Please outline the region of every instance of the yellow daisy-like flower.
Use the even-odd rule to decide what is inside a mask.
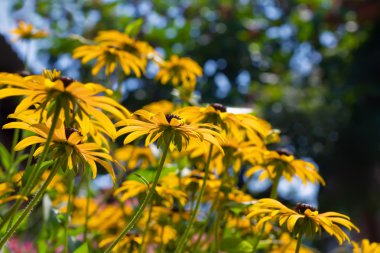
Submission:
[[[117,131],[118,136],[128,134],[123,143],[127,144],[146,134],[145,145],[147,146],[157,141],[157,147],[169,145],[172,151],[175,147],[180,151],[187,148],[188,144],[192,142],[198,143],[201,147],[206,142],[211,143],[221,150],[220,142],[222,141],[220,134],[216,131],[220,130],[210,124],[186,124],[184,120],[180,116],[172,114],[168,114],[166,115],[161,112],[157,113],[151,113],[142,109],[135,112],[134,115],[141,119],[128,119],[119,123],[126,126]]]
[[[120,231],[126,224],[125,218],[125,214],[130,216],[133,212],[133,208],[129,205],[125,205],[124,204],[122,208],[119,204],[114,203],[112,204],[102,205],[97,207],[96,211],[93,213],[88,221],[88,227],[91,231],[95,231],[107,235],[111,231],[112,234],[115,234],[115,231]],[[85,221],[85,216],[81,216],[83,220],[83,225]]]
[[[236,174],[242,167],[242,165],[244,160],[245,152],[250,149],[250,155],[253,156],[259,154],[261,155],[262,145],[263,144],[261,140],[253,141],[252,140],[248,141],[244,139],[244,133],[239,135],[225,134],[223,135],[225,140],[222,145],[224,151],[224,155],[217,151],[216,152],[213,157],[212,164],[216,169],[219,176],[223,172],[232,167]]]
[[[283,176],[286,180],[291,181],[294,176],[296,176],[300,178],[305,185],[307,182],[316,183],[318,182],[325,186],[325,182],[319,174],[316,168],[312,163],[299,159],[295,159],[295,157],[288,152],[284,150],[271,151],[265,150],[262,156],[262,160],[259,164],[254,166],[247,170],[246,175],[248,177],[252,176],[255,172],[262,171],[259,177],[259,180],[263,180],[267,178],[273,181],[277,176]],[[257,153],[253,158],[251,153],[247,153],[246,158],[247,160],[251,160],[253,164],[257,163],[258,159]]]
[[[189,175],[184,176],[181,180],[186,189],[192,191],[199,189],[202,185],[205,174],[204,172],[197,170],[192,170]],[[206,195],[211,195],[215,196],[215,195],[219,189],[221,184],[221,180],[216,178],[213,174],[209,173],[208,176],[206,183]],[[205,197],[209,199],[211,198],[207,197]]]
[[[335,212],[319,213],[316,209],[309,205],[305,204],[297,204],[293,211],[278,201],[273,199],[265,198],[267,199],[260,199],[257,203],[253,205],[247,217],[249,218],[256,217],[259,219],[258,226],[263,225],[265,222],[270,221],[278,220],[280,226],[297,236],[305,235],[309,237],[315,237],[316,233],[320,234],[324,230],[331,236],[335,237],[341,245],[345,241],[350,242],[350,239],[340,226],[342,226],[350,230],[355,229],[358,233],[359,230],[350,220],[349,216]]]
[[[113,250],[112,252],[119,253],[129,252],[134,253],[138,252],[138,248],[142,243],[142,236],[138,234],[134,233],[127,233],[126,236],[121,239],[117,245]],[[103,248],[108,245],[112,243],[117,237],[118,236],[110,236],[105,235],[99,243],[99,248]]]
[[[237,188],[233,188],[228,194],[228,200],[232,201],[236,203],[240,203],[244,204],[246,203],[250,203],[254,200],[251,195],[248,194],[242,191]]]
[[[282,233],[280,237],[279,242],[278,244],[273,244],[273,249],[269,252],[272,253],[294,253],[296,249],[297,241],[291,237],[289,233]],[[314,253],[314,251],[306,247],[302,246],[301,246],[299,250],[299,253]]]
[[[243,134],[247,136],[247,138],[252,139],[256,141],[265,137],[269,133],[271,129],[271,125],[267,122],[263,120],[252,115],[246,114],[235,114],[227,112],[227,108],[223,105],[218,103],[214,103],[204,107],[199,107],[195,106],[187,107],[180,109],[177,112],[184,116],[189,122],[196,123],[210,123],[220,127],[226,132],[234,136],[242,135],[241,129],[246,130]]]
[[[14,40],[23,39],[38,39],[47,37],[48,33],[46,31],[42,30],[36,30],[33,26],[32,24],[29,24],[23,21],[19,21],[18,23],[18,27],[12,30],[11,32],[14,34],[18,36],[18,38]]]
[[[112,138],[115,138],[116,130],[112,122],[103,111],[106,111],[116,118],[120,120],[127,118],[130,114],[128,110],[111,98],[99,95],[102,93],[108,93],[112,92],[99,84],[91,83],[83,84],[68,77],[61,76],[59,71],[53,71],[45,70],[43,75],[34,75],[23,77],[17,75],[5,73],[0,73],[0,87],[7,85],[7,87],[0,90],[0,99],[13,96],[26,96],[16,108],[15,113],[18,114],[34,106],[40,109],[49,108],[60,100],[61,111],[66,122],[72,123],[77,115],[83,122],[88,122],[90,118],[96,121],[101,128],[103,132]],[[85,124],[79,127],[85,129]]]
[[[174,203],[174,199],[177,199],[181,205],[185,205],[187,198],[187,194],[184,192],[176,188],[177,186],[175,182],[179,182],[175,175],[169,175],[161,178],[158,184],[155,189],[155,190],[159,197],[161,197],[165,206],[171,207]],[[133,197],[135,197],[139,194],[147,191],[147,188],[145,184],[134,180],[127,180],[122,183],[122,185],[115,191],[114,195],[119,195],[117,194],[122,193],[120,197],[121,201],[125,201]]]
[[[353,253],[380,253],[380,243],[372,242],[371,244],[370,241],[367,239],[363,239],[360,243],[354,242],[352,242],[353,246]]]
[[[154,49],[146,42],[135,40],[127,35],[115,30],[111,30],[109,31],[101,31],[95,39],[96,44],[92,45],[84,45],[75,49],[73,53],[73,58],[82,58],[82,63],[85,64],[96,58],[96,62],[92,69],[92,75],[97,75],[100,70],[105,67],[106,74],[107,76],[113,73],[119,64],[125,74],[129,76],[132,72],[139,78],[145,71],[148,60],[154,52]]]
[[[9,183],[0,183],[0,205],[7,202],[18,199],[22,199],[27,200],[27,198],[23,196],[19,195],[8,195],[13,192],[14,192],[13,186]]]
[[[114,157],[120,162],[126,162],[126,169],[134,169],[138,166],[141,169],[145,169],[149,167],[150,166],[155,166],[156,162],[156,158],[154,156],[150,147],[141,147],[133,145],[127,145],[122,147],[115,150],[115,152]]]
[[[202,68],[194,61],[191,58],[185,57],[182,58],[174,55],[167,61],[159,61],[158,64],[160,69],[155,78],[164,85],[170,82],[176,87],[180,85],[187,88],[192,90],[195,88],[197,77],[202,76]]]
[[[98,212],[100,207],[98,203],[93,199],[89,199],[88,203],[86,197],[83,197],[77,196],[71,201],[73,201],[73,205],[71,219],[70,224],[74,226],[81,226],[85,225],[86,221],[86,212],[88,215],[88,219],[92,219],[96,217],[96,213]],[[62,195],[66,198],[61,198],[61,202],[59,204],[65,209],[59,208],[62,212],[66,212],[67,208],[68,195]],[[86,210],[87,208],[87,203],[88,205],[88,210]],[[57,200],[56,202],[53,204],[57,203]]]
[[[156,226],[153,226],[150,236],[154,238],[150,240],[158,244],[162,244],[166,245],[167,244],[171,241],[176,239],[177,237],[177,231],[172,226],[168,225],[162,226],[158,224],[154,225]]]
[[[56,162],[60,164],[63,169],[80,169],[84,170],[87,164],[89,165],[92,171],[93,178],[95,178],[97,174],[97,170],[96,163],[97,163],[104,167],[111,176],[114,182],[116,181],[114,171],[110,162],[114,161],[107,150],[95,143],[82,143],[83,138],[81,133],[79,130],[72,128],[65,128],[62,121],[58,120],[57,128],[54,131],[52,139],[49,149],[50,158],[56,160]],[[43,124],[30,124],[27,122],[12,122],[4,125],[3,129],[11,129],[13,128],[26,130],[36,134],[38,136],[29,136],[19,142],[15,147],[15,151],[19,151],[34,144],[41,144],[41,146],[37,148],[33,155],[36,156],[42,152],[51,126],[51,121],[50,119]]]

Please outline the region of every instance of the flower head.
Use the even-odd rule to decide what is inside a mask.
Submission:
[[[278,220],[280,226],[292,233],[296,235],[305,235],[313,238],[317,233],[320,234],[324,229],[330,236],[334,236],[341,245],[345,241],[350,242],[350,239],[340,226],[347,228],[349,230],[353,229],[359,232],[359,230],[350,220],[349,216],[335,212],[319,213],[317,209],[307,204],[297,204],[293,211],[278,201],[277,200],[266,198],[268,199],[260,199],[257,203],[253,205],[251,211],[247,216],[248,218],[255,217],[259,218],[258,226],[263,224],[268,221],[273,220]]]
[[[154,156],[150,147],[143,147],[132,145],[126,145],[122,147],[115,150],[115,157],[118,161],[122,162],[126,161],[126,168],[129,169],[134,169],[138,166],[141,169],[145,169],[156,164],[156,159]]]
[[[73,58],[82,58],[82,63],[86,63],[96,58],[96,62],[92,69],[92,75],[97,75],[100,70],[105,67],[106,74],[107,76],[113,73],[118,65],[120,66],[125,74],[129,76],[132,72],[139,78],[145,71],[148,60],[154,52],[154,50],[148,43],[134,39],[125,34],[115,30],[111,30],[109,31],[100,31],[98,35],[95,39],[95,44],[91,45],[83,45],[75,49],[73,53]]]
[[[262,157],[260,158],[256,155],[253,157],[251,153],[247,153],[246,159],[251,160],[254,166],[247,170],[246,176],[249,177],[256,172],[262,171],[259,177],[259,181],[268,178],[274,180],[279,173],[283,177],[290,182],[294,176],[298,176],[302,181],[305,185],[307,182],[316,183],[318,182],[325,186],[325,182],[319,174],[315,166],[311,163],[300,159],[296,159],[292,154],[284,150],[271,151],[265,150],[262,153]]]
[[[88,125],[89,120],[96,121],[96,126],[100,127],[102,132],[113,138],[116,136],[116,130],[112,122],[103,111],[107,112],[119,120],[127,118],[129,114],[128,110],[111,98],[99,94],[112,92],[99,84],[91,83],[84,84],[68,77],[61,76],[59,71],[53,70],[54,71],[44,70],[43,75],[32,75],[24,77],[17,75],[5,73],[0,73],[0,87],[7,85],[7,87],[0,90],[0,99],[13,96],[26,96],[17,107],[14,114],[19,114],[27,109],[35,107],[39,110],[49,109],[48,116],[50,116],[53,108],[59,105],[62,116],[67,124],[77,123],[81,122]],[[89,126],[81,125],[80,128],[86,129]],[[75,117],[79,117],[79,122]]]
[[[14,190],[12,184],[8,183],[0,183],[0,205],[7,202],[18,199],[22,199],[27,200],[27,198],[23,196],[16,194],[11,194],[10,196],[10,193],[14,192]]]
[[[114,252],[138,252],[138,245],[142,244],[142,236],[136,233],[134,233],[130,232],[122,239],[114,249]],[[108,236],[104,238],[103,236],[102,240],[99,243],[99,247],[102,248],[106,247],[107,245],[112,243],[117,237],[118,236],[114,235],[112,236]]]
[[[290,234],[286,233],[282,233],[279,239],[279,243],[277,244],[272,245],[273,249],[269,252],[272,253],[294,253],[296,249],[297,241],[290,236]],[[314,253],[314,251],[306,247],[302,246],[301,245],[299,252],[302,253]]]
[[[174,55],[167,61],[162,61],[158,62],[160,69],[155,78],[160,81],[164,85],[170,82],[175,86],[182,86],[192,90],[195,88],[197,77],[200,77],[202,74],[202,69],[196,62],[191,59],[187,57],[182,58]]]
[[[109,155],[109,151],[94,143],[82,143],[83,137],[79,130],[71,128],[65,128],[63,122],[59,120],[56,128],[53,133],[52,142],[50,143],[49,152],[50,158],[54,160],[64,169],[69,168],[67,169],[84,170],[88,164],[92,171],[93,178],[95,178],[97,174],[97,170],[96,163],[97,163],[104,167],[111,176],[115,183],[116,180],[114,171],[110,163],[114,159]],[[51,120],[49,120],[41,124],[35,124],[28,122],[12,122],[4,125],[3,128],[6,129],[16,128],[26,130],[36,134],[36,136],[29,136],[20,141],[14,148],[17,151],[22,150],[31,145],[36,144],[41,144],[41,146],[37,148],[33,155],[36,156],[42,152],[51,126]],[[22,119],[15,116],[16,119]]]
[[[187,118],[188,121],[194,123],[208,123],[213,124],[220,127],[224,131],[229,134],[237,136],[242,134],[241,130],[243,129],[245,132],[244,136],[245,136],[249,139],[261,140],[269,133],[271,129],[271,125],[267,122],[263,120],[252,115],[246,114],[236,114],[227,112],[227,108],[223,105],[218,103],[214,103],[204,107],[199,107],[195,106],[187,107],[177,110],[182,115]]]
[[[218,132],[218,128],[208,124],[187,124],[183,118],[175,114],[163,114],[162,112],[156,113],[151,113],[142,109],[135,112],[134,115],[140,119],[127,119],[119,124],[126,125],[117,132],[118,136],[125,134],[128,134],[124,141],[124,144],[129,143],[142,136],[146,136],[145,143],[146,146],[156,141],[158,146],[170,145],[171,149],[177,148],[180,151],[187,148],[188,144],[191,142],[195,142],[202,146],[203,142],[208,142],[213,144],[217,147],[221,149],[219,142],[221,141],[221,137]]]
[[[162,199],[163,205],[170,207],[174,205],[174,199],[177,199],[181,205],[185,205],[187,198],[187,194],[181,190],[177,189],[177,185],[174,183],[179,181],[174,174],[170,174],[162,178],[161,178],[155,190],[158,196]],[[125,201],[130,198],[135,197],[139,194],[147,191],[147,186],[143,183],[133,180],[125,180],[122,184],[115,192],[114,194],[117,195],[121,193],[121,198],[120,196],[121,201]]]
[[[19,37],[15,40],[20,39],[37,39],[46,37],[48,34],[46,31],[42,30],[35,30],[32,24],[29,24],[23,21],[19,21],[18,23],[18,27],[12,30],[12,33],[18,36]]]
[[[370,241],[367,239],[363,239],[360,243],[354,242],[352,242],[353,246],[353,253],[380,253],[380,243],[372,242],[371,244]]]

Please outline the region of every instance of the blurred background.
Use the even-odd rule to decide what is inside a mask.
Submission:
[[[128,1],[106,0],[72,0],[58,1],[36,0],[23,1],[11,0],[0,0],[0,71],[15,72],[24,69],[25,59],[28,59],[30,71],[39,73],[45,68],[58,68],[66,75],[85,81],[99,81],[90,76],[90,66],[81,66],[80,62],[71,58],[71,51],[80,44],[74,33],[92,39],[99,30],[112,29],[123,31],[127,24],[139,18],[143,19],[144,23],[138,37],[149,42],[161,54],[167,57],[173,54],[191,57],[203,67],[204,73],[196,89],[202,103],[218,102],[228,106],[252,108],[254,113],[269,121],[282,132],[282,146],[293,152],[299,157],[311,159],[316,162],[327,183],[325,188],[310,190],[316,194],[303,201],[317,205],[321,211],[335,210],[349,215],[362,231],[359,235],[353,235],[355,239],[368,238],[372,241],[380,241],[380,2],[376,0],[295,0],[291,1],[273,0],[204,0],[190,1],[184,0],[160,1],[150,0]],[[144,79],[127,78],[123,81],[122,98],[125,106],[131,110],[138,108],[147,103],[165,98],[170,100],[170,90],[158,85],[153,78],[158,67],[151,64]],[[50,37],[27,44],[21,41],[12,42],[11,31],[21,19],[49,32]],[[1,125],[13,110],[8,100],[0,104]],[[285,186],[281,197],[286,198],[296,193],[291,188]]]

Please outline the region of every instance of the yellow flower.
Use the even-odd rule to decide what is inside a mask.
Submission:
[[[98,207],[96,211],[90,218],[88,222],[88,226],[91,231],[95,231],[100,232],[103,234],[108,234],[108,230],[116,234],[115,230],[116,231],[120,231],[126,224],[125,218],[125,214],[130,215],[133,213],[133,208],[129,205],[125,205],[124,204],[122,208],[119,204],[109,204]]]
[[[197,77],[200,77],[202,74],[202,69],[196,62],[191,59],[187,57],[180,58],[174,54],[168,61],[159,61],[158,64],[160,68],[159,72],[157,73],[156,78],[159,81],[164,85],[170,82],[175,86],[179,86],[180,85],[187,88],[192,90],[195,88]]]
[[[0,183],[0,205],[7,202],[18,199],[22,199],[27,200],[27,198],[23,196],[19,195],[10,195],[8,194],[14,192],[13,186],[9,183]]]
[[[73,200],[73,206],[70,224],[74,226],[82,226],[84,225],[86,221],[86,217],[87,199],[86,197],[82,197],[76,196]],[[96,213],[97,213],[100,206],[92,199],[90,197],[88,204],[88,213],[89,219],[96,217]],[[67,209],[67,205],[68,197],[66,194],[67,197],[64,202],[65,203],[62,203],[65,209]]]
[[[165,115],[161,112],[155,114],[141,109],[135,112],[134,115],[139,117],[142,120],[136,119],[127,119],[119,124],[126,126],[117,131],[118,136],[129,133],[128,134],[124,141],[124,144],[129,143],[142,136],[146,135],[145,144],[147,146],[157,141],[158,147],[169,145],[172,151],[175,147],[180,151],[187,148],[188,144],[192,142],[198,143],[201,147],[206,142],[214,144],[217,148],[221,149],[220,145],[221,137],[218,132],[218,128],[208,124],[186,124],[184,120],[179,116],[172,114]]]
[[[156,158],[154,156],[150,147],[141,147],[133,145],[127,145],[122,147],[115,150],[115,152],[114,156],[118,161],[122,162],[126,162],[126,168],[129,169],[134,169],[138,166],[141,169],[145,169],[149,167],[150,166],[155,166],[156,162]]]
[[[325,186],[325,182],[319,174],[316,168],[312,163],[299,159],[295,159],[295,157],[288,152],[283,150],[273,151],[264,150],[262,157],[262,161],[247,170],[246,175],[248,177],[252,176],[255,172],[260,171],[264,171],[259,175],[259,180],[264,180],[266,177],[273,181],[278,175],[283,176],[286,180],[291,181],[294,176],[298,176],[302,181],[305,185],[307,182],[316,183],[318,182]],[[246,159],[251,160],[255,160],[251,163],[255,164],[259,159],[256,153],[253,157],[251,153],[247,153]]]
[[[145,73],[146,66],[148,60],[154,52],[154,49],[146,42],[135,40],[127,35],[114,30],[108,31],[101,31],[95,39],[97,44],[91,45],[84,45],[75,49],[73,53],[73,58],[82,58],[82,63],[86,63],[96,58],[96,62],[92,69],[92,75],[96,75],[105,66],[107,76],[113,73],[119,64],[126,75],[130,75],[132,71],[137,77],[141,77],[142,73]]]
[[[112,122],[103,111],[110,113],[113,116],[121,120],[129,116],[129,111],[111,98],[98,95],[104,92],[108,93],[112,92],[99,84],[91,83],[83,84],[68,77],[61,76],[59,71],[51,71],[45,70],[43,75],[32,75],[23,78],[17,75],[5,73],[0,73],[0,86],[8,85],[9,86],[0,90],[0,99],[13,96],[26,96],[17,107],[14,113],[18,114],[35,105],[38,109],[42,110],[56,104],[59,99],[62,111],[65,122],[72,123],[77,115],[85,124],[89,119],[96,120],[102,131],[112,138],[115,138],[116,130]],[[79,127],[84,129],[87,127],[83,125]]]
[[[111,176],[114,182],[116,181],[115,175],[112,166],[109,162],[113,162],[113,158],[109,155],[109,151],[94,143],[82,143],[83,138],[81,133],[79,130],[72,128],[65,128],[62,121],[58,120],[57,128],[54,131],[49,150],[50,158],[56,160],[64,170],[65,168],[79,170],[80,169],[84,170],[87,164],[89,165],[92,171],[93,178],[95,178],[97,174],[97,170],[96,163],[97,163],[104,167]],[[4,129],[16,128],[26,130],[36,134],[38,136],[29,136],[19,142],[15,147],[15,151],[20,151],[33,144],[40,144],[42,145],[35,150],[34,156],[39,155],[43,150],[51,125],[51,119],[42,124],[30,124],[27,122],[13,122],[3,125]]]
[[[138,252],[138,245],[142,244],[142,239],[141,235],[134,233],[129,232],[131,233],[127,233],[125,237],[123,237],[115,247],[112,252],[119,253],[129,252],[133,253]],[[103,248],[109,244],[110,244],[118,237],[115,235],[113,236],[106,236],[102,237],[102,239],[99,243],[99,248]],[[132,243],[132,248],[131,246]]]
[[[238,136],[242,134],[241,129],[245,130],[244,136],[246,136],[250,139],[257,141],[264,138],[268,134],[271,129],[271,125],[267,122],[263,120],[252,115],[246,114],[235,114],[227,112],[227,109],[224,105],[216,103],[212,103],[206,107],[199,107],[195,106],[187,107],[180,109],[177,112],[185,117],[189,122],[196,123],[210,123],[218,126],[228,134],[230,134],[234,136]],[[258,134],[259,138],[256,138]]]
[[[356,242],[352,242],[353,244],[353,253],[380,253],[380,243],[376,243],[374,242],[370,243],[368,239],[363,239],[360,244]]]
[[[192,170],[189,174],[183,177],[181,181],[186,188],[191,191],[193,190],[197,190],[197,188],[200,188],[203,182],[204,175],[205,173],[201,171],[197,170]],[[221,180],[217,179],[213,174],[209,173],[206,183],[206,190],[205,190],[208,195],[215,195],[219,189],[221,184]]]
[[[341,245],[345,241],[350,242],[350,239],[346,233],[339,227],[342,226],[349,230],[354,229],[359,233],[359,230],[350,220],[348,216],[335,212],[320,213],[314,208],[306,204],[297,204],[294,210],[288,208],[278,201],[277,200],[266,198],[268,199],[260,199],[257,203],[253,205],[251,210],[247,217],[247,218],[258,217],[259,221],[257,225],[259,226],[270,220],[278,220],[281,227],[298,236],[303,235],[310,237],[314,237],[317,233],[320,234],[324,229],[330,236],[334,236]]]
[[[35,30],[32,24],[29,24],[23,21],[19,21],[18,23],[18,27],[12,30],[11,32],[19,37],[15,40],[20,39],[37,39],[46,37],[48,34],[46,31],[42,30]]]
[[[174,199],[177,199],[182,206],[184,206],[187,200],[187,194],[179,189],[176,189],[178,180],[175,175],[170,174],[162,178],[161,178],[155,190],[158,195],[163,201],[163,205],[170,207],[174,205]],[[122,185],[115,191],[114,195],[122,193],[120,197],[121,201],[125,201],[133,197],[135,197],[139,194],[147,191],[147,188],[145,184],[134,180],[127,180],[122,183]]]
[[[279,240],[279,243],[277,244],[274,243],[273,246],[274,249],[271,250],[270,253],[294,253],[296,249],[297,242],[298,241],[294,239],[287,233],[282,233]],[[299,252],[300,253],[314,253],[314,251],[306,247],[302,246],[301,245]]]
[[[252,196],[242,191],[237,188],[232,188],[232,189],[228,194],[228,200],[232,201],[236,203],[243,203],[241,204],[247,203],[251,203],[253,200]]]
[[[58,202],[63,195],[67,192],[67,190],[65,182],[62,177],[58,174],[56,174],[52,180],[50,185],[47,188],[47,190],[53,193],[53,201],[55,196],[56,197]],[[46,181],[51,172],[50,170],[46,170],[42,173],[41,177],[40,184],[36,184],[32,191],[32,193],[36,193],[40,188],[44,181],[45,182]]]
[[[156,242],[158,244],[164,244],[164,245],[168,244],[171,240],[175,240],[177,237],[177,232],[172,226],[168,225],[166,225],[162,226],[158,224],[154,226],[150,235],[154,238],[153,239],[152,241]]]
[[[225,141],[221,145],[224,151],[224,156],[221,152],[216,151],[214,155],[213,155],[212,166],[216,168],[218,176],[227,169],[228,170],[231,166],[236,174],[241,168],[246,151],[250,150],[249,154],[252,156],[261,151],[262,147],[261,148],[262,143],[261,140],[255,141],[249,141],[244,138],[244,133],[238,135],[234,135],[230,134],[223,134]],[[244,132],[243,129],[239,132]]]

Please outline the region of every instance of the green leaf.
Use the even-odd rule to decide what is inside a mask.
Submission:
[[[1,143],[0,144],[0,159],[2,164],[7,171],[10,167],[11,156],[10,153],[5,146]]]
[[[24,154],[24,155],[19,156],[13,163],[11,167],[11,171],[12,170],[18,166],[16,165],[18,165],[23,161],[29,157],[29,155],[28,154]]]
[[[146,169],[139,169],[134,172],[127,177],[128,180],[133,180],[141,182],[143,177],[147,182],[152,182],[156,173],[157,169],[156,167],[150,167]],[[164,177],[170,173],[173,172],[174,172],[178,169],[175,167],[164,167],[160,176],[160,178]]]
[[[13,220],[12,218],[13,223],[12,223],[13,225],[15,221],[19,219],[23,212],[23,210],[19,210],[21,211],[16,212],[16,215],[15,213]],[[8,228],[10,220],[8,220],[4,225],[2,229],[0,231],[1,234],[5,234]],[[27,222],[27,219],[24,219],[19,226],[19,230],[17,231],[23,231]]]
[[[138,19],[128,24],[125,28],[124,33],[132,37],[136,37],[139,32],[140,32],[143,22],[144,22],[143,19]]]
[[[47,252],[48,249],[47,246],[46,240],[42,239],[40,239],[37,241],[37,245],[38,251],[39,253],[43,253]]]
[[[146,185],[147,188],[149,188],[149,183],[147,179],[141,175],[137,173],[135,173],[136,176],[140,178],[142,182]]]
[[[226,252],[229,253],[248,253],[253,251],[253,247],[249,242],[245,240],[240,240],[242,239],[234,237],[230,237],[228,238],[224,238],[221,245],[221,249]]]
[[[73,252],[75,253],[88,253],[89,251],[87,243],[84,243]]]

